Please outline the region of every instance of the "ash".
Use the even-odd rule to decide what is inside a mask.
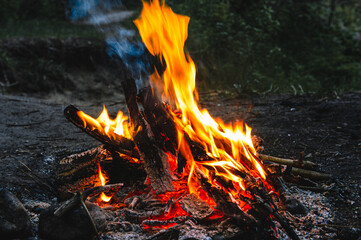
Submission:
[[[294,225],[294,228],[300,239],[334,239],[336,236],[337,229],[330,227],[335,221],[335,214],[331,211],[331,206],[327,198],[323,194],[301,189],[295,186],[292,186],[287,189],[286,197],[291,197],[296,199],[302,203],[307,210],[307,214],[292,214],[288,211],[284,211],[283,214],[288,219],[290,223]],[[282,232],[280,232],[280,239],[290,239]]]

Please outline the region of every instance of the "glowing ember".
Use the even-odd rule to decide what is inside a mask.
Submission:
[[[82,119],[84,124],[84,128],[86,128],[88,124],[89,125],[91,126],[92,130],[96,129],[101,133],[108,136],[109,138],[113,139],[117,139],[119,135],[127,138],[131,138],[131,136],[129,132],[128,124],[127,119],[128,121],[128,117],[123,115],[124,114],[120,111],[119,111],[115,119],[113,120],[109,117],[107,109],[106,109],[104,105],[102,112],[97,119],[95,119],[81,111],[77,113],[80,118],[81,119]]]

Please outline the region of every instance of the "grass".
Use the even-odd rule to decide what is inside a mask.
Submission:
[[[59,38],[61,39],[71,37],[98,38],[104,38],[104,34],[100,33],[94,26],[82,25],[78,25],[65,21],[56,20],[52,21],[35,19],[37,20],[19,21],[14,21],[10,20],[0,25],[0,39],[19,38]]]

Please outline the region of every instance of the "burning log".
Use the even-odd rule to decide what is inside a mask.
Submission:
[[[257,222],[254,218],[241,210],[236,203],[233,202],[229,195],[219,188],[211,185],[208,181],[208,179],[197,167],[196,170],[196,174],[197,174],[202,187],[215,202],[217,206],[217,210],[218,209],[229,217],[234,218],[238,221],[248,226],[253,226],[255,227]]]
[[[140,157],[135,149],[135,145],[133,141],[124,137],[119,135],[115,138],[111,138],[105,134],[101,133],[97,128],[94,128],[93,124],[86,119],[82,119],[78,116],[81,111],[74,106],[69,104],[64,110],[64,114],[66,118],[76,126],[89,135],[117,151],[121,152],[129,156],[136,157]]]
[[[132,132],[133,136],[133,140],[137,147],[141,155],[141,159],[150,181],[153,188],[158,193],[170,192],[174,191],[174,187],[172,183],[172,175],[169,168],[168,163],[168,159],[166,155],[159,149],[155,141],[151,138],[150,134],[150,130],[141,114],[140,114],[136,99],[137,90],[134,79],[130,78],[123,82],[123,87],[131,122],[133,128]]]
[[[158,144],[163,147],[166,151],[176,155],[176,151],[178,143],[177,130],[174,122],[166,108],[163,102],[161,102],[155,94],[151,86],[142,89],[137,96],[137,101],[143,106],[144,110],[144,115],[145,119],[149,124],[152,131]]]

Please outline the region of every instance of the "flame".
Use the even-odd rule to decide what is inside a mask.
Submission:
[[[101,170],[100,164],[98,161],[98,174],[100,181],[101,186],[104,186],[108,181],[107,177],[103,174]],[[103,191],[100,196],[101,201],[105,202],[109,202],[111,200],[112,196],[107,196]]]
[[[241,192],[246,190],[247,186],[237,172],[247,172],[257,178],[266,179],[266,174],[261,164],[251,138],[251,128],[244,123],[232,124],[226,124],[221,120],[213,119],[206,109],[200,109],[198,102],[198,95],[196,89],[196,66],[188,53],[184,49],[185,42],[188,36],[188,29],[189,17],[176,14],[165,3],[154,0],[149,3],[143,0],[143,8],[140,16],[134,22],[139,30],[141,38],[151,54],[158,57],[166,67],[164,73],[158,73],[155,69],[155,73],[150,76],[150,82],[158,91],[163,93],[162,99],[173,104],[175,108],[172,114],[178,130],[179,150],[182,155],[187,157],[188,188],[190,193],[194,193],[201,197],[199,185],[194,177],[195,169],[199,169],[212,181],[214,175],[228,180],[232,182],[236,190],[223,189],[236,198]],[[209,161],[201,161],[192,155],[190,148],[184,138],[185,133],[193,141],[202,144],[208,156],[215,160]],[[214,168],[213,174],[208,170]],[[182,113],[180,118],[178,111]]]
[[[118,139],[120,135],[121,136],[127,138],[131,138],[131,137],[128,126],[128,117],[123,114],[123,112],[119,111],[115,119],[114,120],[110,119],[107,109],[103,105],[103,110],[101,114],[99,115],[97,119],[95,119],[81,111],[77,112],[78,116],[82,119],[85,128],[90,126],[91,130],[97,129],[100,133],[101,133],[108,136],[109,138],[114,139]]]

